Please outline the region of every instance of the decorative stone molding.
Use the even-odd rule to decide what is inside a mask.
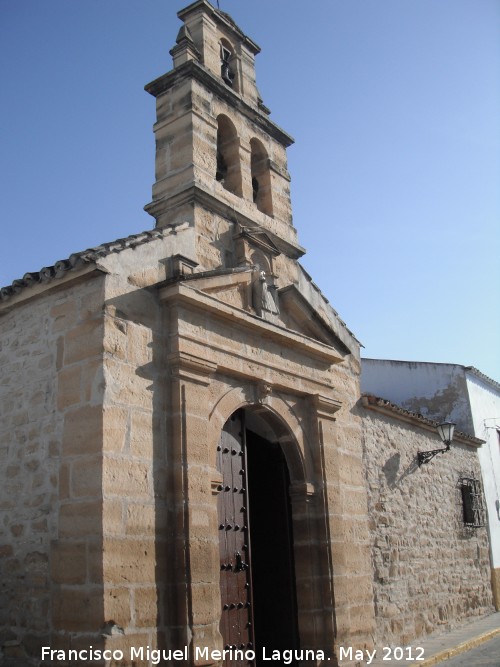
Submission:
[[[236,253],[236,260],[239,265],[244,265],[248,266],[253,265],[252,254],[255,249],[259,249],[263,254],[267,258],[271,272],[273,271],[273,258],[279,256],[280,252],[269,236],[266,232],[252,230],[245,226],[237,223],[237,230],[234,238]]]
[[[167,358],[170,366],[172,377],[185,380],[206,386],[210,385],[210,377],[217,369],[217,365],[205,359],[199,358],[184,352],[170,354]]]
[[[192,275],[198,265],[198,263],[186,257],[181,254],[177,254],[172,257],[172,274],[174,277]]]
[[[200,292],[191,288],[185,283],[177,283],[160,288],[160,300],[190,304],[196,307],[214,315],[222,321],[229,321],[233,327],[239,326],[249,331],[257,331],[268,339],[278,342],[284,347],[300,351],[304,358],[312,358],[329,365],[337,363],[343,360],[339,353],[331,347],[298,333],[262,319],[221,301],[211,295]]]
[[[201,56],[194,43],[188,28],[184,24],[179,31],[176,41],[176,45],[170,50],[170,54],[173,58],[174,68],[177,67],[190,60],[200,60]]]
[[[336,418],[334,416],[337,411],[342,407],[342,403],[334,399],[319,394],[315,394],[311,399],[318,418],[330,419],[335,422]]]
[[[266,404],[269,397],[272,391],[272,385],[265,381],[260,381],[257,385],[256,390],[257,402],[260,404]]]

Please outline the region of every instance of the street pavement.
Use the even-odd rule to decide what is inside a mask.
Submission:
[[[416,642],[411,651],[412,661],[404,660],[394,660],[384,661],[381,651],[377,651],[376,659],[371,663],[371,667],[433,667],[438,664],[442,667],[500,667],[500,611],[487,616],[472,620],[451,630],[431,635]],[[417,652],[417,647],[422,647],[424,660],[416,662]],[[476,648],[479,649],[476,655]],[[362,662],[363,667],[366,663]]]
[[[444,667],[500,667],[500,635],[479,646],[440,663]]]

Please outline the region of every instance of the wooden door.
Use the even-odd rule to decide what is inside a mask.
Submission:
[[[289,493],[290,483],[286,461],[279,444],[270,442],[245,428],[245,413],[240,409],[225,424],[217,450],[217,466],[223,477],[218,496],[221,608],[220,630],[224,640],[224,649],[255,650],[255,661],[228,659],[223,663],[228,667],[245,667],[250,664],[254,667],[265,667],[262,654],[263,646],[270,656],[273,649],[281,651],[299,648],[293,552],[293,534]]]
[[[226,422],[217,450],[217,466],[223,477],[222,485],[219,490],[218,501],[221,603],[222,607],[220,628],[224,641],[224,648],[248,650],[254,648],[251,589],[251,576],[249,564],[249,539],[246,476],[246,464],[244,415],[243,411],[238,411]],[[224,663],[232,666],[249,665],[248,661],[239,661],[231,660]]]

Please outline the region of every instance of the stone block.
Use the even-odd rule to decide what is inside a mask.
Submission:
[[[152,482],[150,472],[150,466],[143,463],[125,458],[114,459],[108,456],[104,458],[103,467],[103,488],[104,494],[108,496],[113,495],[125,496],[129,498],[153,498]]]
[[[87,321],[95,318],[102,322],[101,314],[102,315],[104,311],[104,277],[101,276],[100,278],[89,283],[84,287],[86,288],[79,293],[78,306],[80,320]]]
[[[87,579],[87,566],[86,543],[82,541],[56,541],[51,544],[50,573],[55,584],[85,584]]]
[[[64,586],[55,590],[53,594],[52,617],[54,630],[70,632],[93,632],[98,633],[104,624],[103,591],[99,588],[88,589],[72,586]]]
[[[153,360],[153,353],[152,332],[150,328],[134,323],[129,323],[128,336],[127,358],[130,363],[138,367],[151,363]]]
[[[193,625],[208,625],[220,620],[220,593],[218,584],[200,583],[192,585],[192,595]]]
[[[37,533],[46,533],[48,530],[48,522],[46,518],[42,519],[41,519],[34,521],[31,522],[31,528],[32,532]]]
[[[126,510],[125,527],[126,533],[132,535],[154,537],[156,530],[156,510],[154,505],[135,503],[129,503]]]
[[[90,404],[101,403],[103,398],[104,388],[104,375],[101,361],[99,359],[95,360],[86,360],[82,365],[81,377],[82,397],[82,401]]]
[[[63,367],[64,355],[64,336],[60,335],[57,339],[56,344],[56,369],[59,370]]]
[[[67,410],[64,417],[62,452],[63,456],[72,456],[80,454],[86,455],[101,452],[103,442],[103,424],[102,407],[98,405],[93,406],[88,405]]]
[[[135,623],[136,627],[145,627],[156,628],[159,624],[159,601],[156,587],[148,587],[146,588],[135,588],[134,593],[134,609]]]
[[[75,300],[66,298],[50,308],[50,315],[53,319],[52,324],[52,332],[57,332],[67,330],[76,322],[77,316],[77,310]]]
[[[125,587],[119,588],[115,587],[109,588],[107,586],[104,595],[104,615],[106,619],[112,619],[120,627],[125,628],[131,626],[132,615],[131,590]]]
[[[192,581],[196,583],[201,582],[215,582],[218,584],[220,576],[219,562],[218,557],[219,552],[218,535],[211,538],[209,534],[205,539],[193,538],[189,541],[190,567]]]
[[[66,463],[62,463],[60,467],[59,476],[59,498],[62,500],[66,499],[70,497],[70,464]]]
[[[117,359],[125,360],[127,356],[128,336],[128,326],[126,321],[122,319],[106,316],[105,321],[105,332],[103,345],[104,347],[104,351]]]
[[[127,409],[123,407],[112,406],[106,405],[103,410],[103,452],[120,452],[124,449],[126,442],[128,427],[129,413]]]
[[[154,439],[157,429],[153,423],[154,418],[152,412],[146,411],[132,410],[130,417],[130,450],[132,455],[144,458],[153,458],[154,454]]]
[[[87,540],[87,580],[90,585],[103,585],[104,581],[103,576],[104,560],[102,540],[98,537],[97,538]]]
[[[103,507],[103,535],[110,535],[114,536],[119,535],[124,536],[124,507],[126,504],[123,498],[106,498]]]
[[[373,600],[373,595],[371,573],[363,577],[344,575],[334,575],[334,584],[335,600],[337,604],[351,606]]]
[[[334,515],[330,517],[330,525],[331,535],[333,535],[335,540],[342,540],[347,544],[359,543],[368,544],[370,540],[367,522],[361,517],[338,516]]]
[[[161,571],[164,567],[164,554],[157,554],[154,540],[128,538],[122,539],[108,537],[104,539],[103,548],[104,577],[106,581],[112,585],[122,586],[126,584],[133,585],[152,584],[156,583],[156,577],[161,575]]]
[[[3,544],[5,545],[0,545],[0,558],[4,558],[9,557],[13,555],[13,549],[12,545],[8,544]]]
[[[357,635],[367,639],[371,645],[373,642],[372,638],[375,631],[375,620],[373,607],[370,603],[353,606],[349,609],[349,617],[350,621],[349,632],[352,637]]]
[[[103,353],[103,340],[104,330],[102,318],[96,318],[85,322],[75,327],[66,333],[64,340],[64,363],[67,365],[87,359]]]
[[[59,516],[59,538],[77,538],[99,536],[102,531],[102,501],[98,500],[92,501],[70,502],[61,505]]]
[[[75,498],[80,497],[98,497],[102,495],[102,458],[99,456],[90,457],[86,456],[81,456],[71,464],[71,496]]]
[[[340,483],[346,486],[363,488],[365,485],[365,480],[362,459],[356,456],[342,452],[337,452],[335,466],[338,470],[338,476]],[[327,471],[327,478],[328,476],[328,469]]]
[[[15,537],[19,537],[23,535],[25,528],[25,526],[21,524],[14,524],[16,525],[11,525],[10,528],[11,534]]]
[[[152,405],[152,382],[151,378],[142,376],[137,373],[137,367],[107,357],[104,361],[104,371],[108,397],[109,401],[119,405],[130,407],[137,407],[146,410],[151,409]]]

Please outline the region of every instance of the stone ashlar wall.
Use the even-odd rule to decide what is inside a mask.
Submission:
[[[172,531],[168,524],[166,502],[167,484],[166,455],[167,447],[165,390],[168,367],[164,354],[166,347],[164,327],[155,290],[132,288],[126,277],[144,265],[154,266],[154,252],[160,252],[156,244],[132,253],[123,253],[117,266],[109,262],[111,273],[107,281],[103,364],[105,380],[102,490],[104,503],[103,514],[102,571],[104,587],[104,621],[124,629],[125,638],[119,633],[107,640],[108,647],[114,649],[117,642],[127,654],[127,646],[165,646],[163,633],[166,622],[165,575],[168,562],[166,542]]]
[[[466,529],[463,524],[462,499],[458,481],[462,472],[472,472],[478,480],[481,476],[476,448],[455,440],[450,451],[439,455],[419,468],[416,462],[417,452],[440,448],[442,444],[436,434],[417,425],[362,408],[365,468],[368,485],[376,623],[376,640],[379,645],[404,645],[438,630],[493,611],[487,533],[486,528]]]
[[[0,317],[1,414],[0,429],[0,452],[2,463],[0,470],[0,661],[16,658],[26,665],[39,663],[41,646],[50,642],[53,621],[63,626],[69,606],[60,605],[60,592],[67,580],[77,581],[88,588],[87,544],[64,539],[65,533],[74,523],[71,513],[75,498],[88,495],[88,473],[85,460],[76,455],[78,450],[85,451],[102,420],[102,306],[103,278],[92,277],[85,281],[63,286],[22,303]]]

